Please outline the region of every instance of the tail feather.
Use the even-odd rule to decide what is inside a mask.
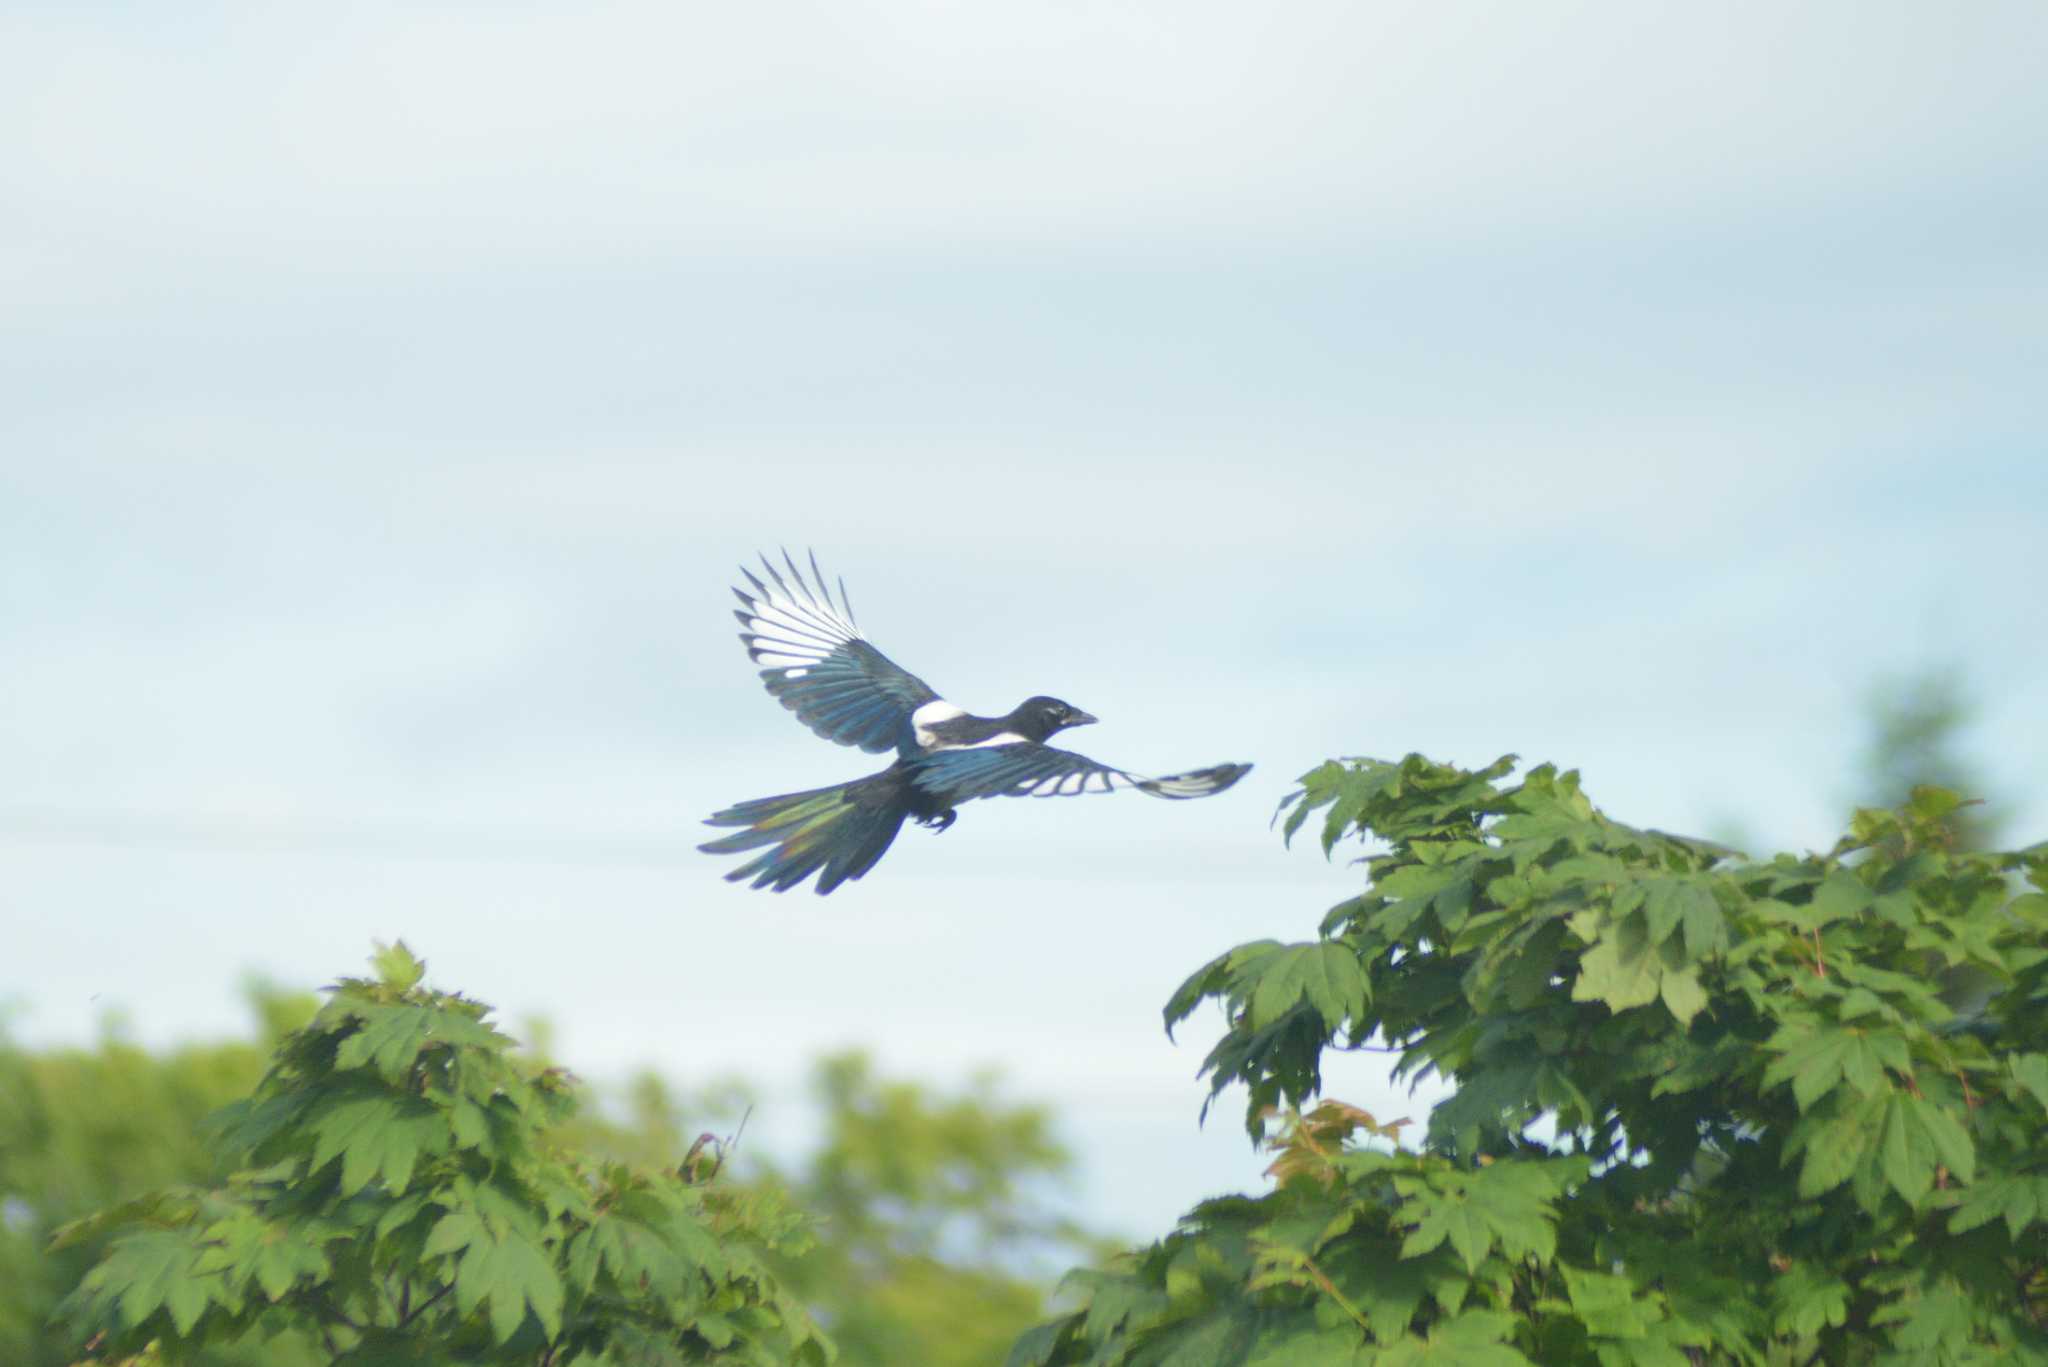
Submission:
[[[745,828],[698,846],[707,853],[734,853],[769,845],[774,847],[724,876],[730,881],[753,880],[752,887],[785,891],[817,873],[816,892],[825,895],[845,881],[863,876],[887,851],[908,812],[902,785],[892,770],[836,786],[742,802],[711,816],[706,824]]]

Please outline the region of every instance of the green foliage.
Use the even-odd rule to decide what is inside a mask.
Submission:
[[[770,1193],[813,1218],[816,1244],[800,1256],[771,1259],[783,1282],[807,1304],[838,1346],[840,1367],[996,1367],[1018,1335],[1048,1312],[1049,1269],[1108,1255],[1109,1248],[1045,1209],[1048,1188],[1071,1174],[1072,1160],[1053,1135],[1053,1118],[1043,1107],[1008,1099],[986,1075],[955,1091],[883,1075],[859,1052],[825,1056],[814,1067],[808,1091],[824,1130],[821,1145],[797,1164],[781,1167],[744,1143],[733,1152],[722,1179],[737,1187]],[[745,1087],[725,1082],[700,1093],[678,1093],[650,1074],[633,1080],[615,1117],[589,1107],[559,1133],[584,1150],[669,1165],[693,1145],[707,1152],[754,1109]]]
[[[1866,703],[1867,738],[1858,766],[1858,790],[1862,803],[1885,807],[1905,801],[1915,788],[1936,786],[1980,794],[1986,791],[1977,766],[1968,756],[1962,739],[1977,710],[1960,671],[1952,667],[1930,667],[1881,679],[1869,691]],[[1956,846],[1983,849],[1997,839],[1999,820],[1990,807],[1976,803],[1958,806],[1946,819]]]
[[[1205,1061],[1214,1096],[1233,1083],[1249,1089],[1248,1130],[1278,1153],[1269,1194],[1201,1204],[1165,1239],[1111,1271],[1072,1274],[1085,1304],[1019,1340],[1015,1367],[1061,1364],[1563,1364],[2048,1363],[2048,846],[2001,855],[1957,848],[1954,794],[1923,787],[1899,811],[1858,811],[1847,836],[1828,853],[1750,861],[1725,847],[1618,824],[1592,807],[1572,774],[1540,766],[1511,783],[1512,757],[1473,773],[1414,757],[1323,764],[1283,806],[1289,838],[1320,812],[1322,847],[1370,839],[1368,890],[1330,911],[1314,941],[1242,945],[1197,971],[1166,1006],[1169,1030],[1214,999],[1228,1027]],[[1419,1152],[1392,1147],[1398,1130],[1340,1102],[1296,1110],[1320,1088],[1323,1052],[1371,1045],[1396,1052],[1396,1076],[1441,1075],[1457,1089],[1432,1112]],[[1966,1009],[1943,989],[1959,969],[1981,985]]]
[[[940,1367],[984,1367],[1001,1362],[1012,1340],[1048,1311],[1049,1268],[1107,1255],[1107,1247],[1041,1209],[1046,1188],[1072,1171],[1045,1109],[1004,1098],[988,1077],[952,1092],[882,1076],[859,1054],[821,1060],[810,1089],[825,1131],[820,1149],[786,1170],[763,1158],[759,1148],[725,1141],[754,1106],[746,1087],[729,1081],[682,1093],[651,1072],[636,1076],[607,1106],[583,1105],[550,1125],[543,1143],[597,1170],[606,1164],[717,1173],[721,1198],[769,1211],[795,1208],[823,1215],[811,1225],[817,1246],[798,1252],[787,1243],[765,1250],[764,1261],[831,1331],[846,1367],[914,1362]],[[232,1167],[201,1119],[254,1088],[264,1072],[265,1048],[240,1042],[154,1054],[111,1039],[93,1051],[0,1052],[0,1193],[33,1218],[0,1228],[0,1360],[9,1367],[59,1367],[75,1360],[76,1337],[50,1327],[51,1311],[130,1227],[107,1222],[59,1249],[47,1247],[56,1226],[171,1184],[203,1188],[226,1181]],[[214,1367],[289,1367],[332,1360],[316,1335],[288,1331],[197,1348],[192,1360]],[[316,998],[258,988],[250,1004],[271,1043],[313,1017]],[[355,1036],[350,1058],[376,1059],[417,1028],[419,1017],[387,1013]],[[528,1061],[549,1035],[543,1022],[522,1023]],[[280,1255],[263,1260],[256,1275],[274,1282],[288,1270]],[[380,1156],[371,1145],[358,1150],[359,1162]]]
[[[846,1367],[974,1367],[1001,1363],[1011,1342],[1047,1312],[1046,1282],[1032,1272],[1052,1254],[1064,1262],[1100,1252],[1072,1223],[1041,1212],[1045,1185],[1069,1172],[1072,1161],[1053,1136],[1051,1116],[1041,1107],[1005,1101],[987,1076],[952,1096],[917,1083],[881,1079],[858,1053],[822,1059],[812,1085],[825,1119],[825,1143],[802,1172],[784,1177],[794,1202],[820,1222],[818,1247],[802,1259],[780,1265],[787,1280],[828,1326]]]
[[[766,1264],[769,1254],[801,1249],[800,1222],[768,1194],[732,1190],[696,1162],[661,1171],[580,1160],[548,1138],[577,1104],[568,1075],[518,1059],[481,1004],[420,986],[425,966],[398,945],[377,954],[375,980],[343,979],[309,1025],[284,1037],[254,1094],[221,1113],[218,1145],[246,1165],[217,1185],[172,1187],[74,1224],[59,1234],[60,1244],[111,1237],[106,1253],[61,1307],[77,1334],[105,1355],[133,1354],[154,1345],[169,1359],[221,1344],[277,1343],[280,1355],[316,1345],[342,1363],[825,1363],[831,1349]]]
[[[165,1054],[151,1054],[110,1032],[96,1046],[29,1053],[0,1037],[0,1249],[0,1362],[12,1367],[59,1367],[73,1358],[47,1329],[56,1304],[105,1253],[106,1238],[89,1238],[60,1249],[48,1248],[53,1230],[67,1222],[170,1184],[211,1182],[227,1176],[219,1154],[200,1131],[203,1117],[254,1087],[264,1068],[264,1047],[241,1042],[180,1048]],[[310,994],[286,993],[256,982],[248,990],[248,1003],[269,1041],[310,1019],[317,1004]],[[214,1356],[214,1363],[286,1366],[293,1361],[281,1347],[275,1354],[225,1352]]]

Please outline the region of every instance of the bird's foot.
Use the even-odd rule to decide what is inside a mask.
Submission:
[[[915,818],[919,824],[931,829],[935,833],[942,832],[951,826],[957,818],[957,810],[949,809],[935,816]]]

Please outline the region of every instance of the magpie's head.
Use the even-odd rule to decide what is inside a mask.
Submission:
[[[1041,695],[1029,699],[1015,707],[1008,721],[1017,733],[1041,742],[1062,729],[1096,722],[1097,718],[1057,698]]]

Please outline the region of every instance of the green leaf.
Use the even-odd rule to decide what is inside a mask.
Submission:
[[[1870,910],[1879,918],[1902,929],[1913,930],[1920,926],[1923,919],[1917,900],[1909,891],[1900,891],[1875,895],[1870,904]]]
[[[138,1327],[168,1301],[175,1291],[195,1281],[193,1266],[196,1251],[182,1232],[147,1230],[123,1236],[112,1245],[107,1256],[92,1274],[104,1292],[118,1307],[119,1321],[125,1326]]]
[[[490,1242],[492,1237],[479,1216],[473,1209],[464,1208],[451,1211],[436,1222],[422,1250],[422,1256],[430,1258],[461,1251],[472,1244]]]
[[[379,943],[370,961],[380,980],[385,986],[406,990],[416,987],[424,976],[425,963],[413,955],[401,939],[388,946]]]
[[[1699,958],[1724,951],[1728,944],[1727,920],[1718,902],[1708,888],[1696,887],[1687,896],[1683,907],[1681,924],[1684,943],[1689,956]]]
[[[1232,961],[1238,952],[1234,950],[1218,956],[1186,979],[1170,998],[1163,1011],[1164,1024],[1169,1040],[1175,1026],[1187,1017],[1207,997],[1227,992],[1231,976]],[[1268,941],[1273,947],[1278,948],[1278,941]]]
[[[1500,819],[1493,828],[1517,873],[1524,872],[1560,845],[1574,852],[1583,850],[1601,835],[1599,824],[1564,811],[1548,810],[1514,814]]]
[[[1261,961],[1251,1000],[1251,1023],[1254,1030],[1270,1025],[1288,1013],[1301,1000],[1307,999],[1330,1028],[1363,1014],[1367,998],[1367,981],[1354,950],[1341,942],[1324,941],[1284,947]]]
[[[1608,925],[1601,939],[1581,955],[1578,976],[1571,989],[1573,1001],[1600,1001],[1616,1012],[1651,1003],[1658,998],[1664,963],[1632,919],[1618,926]]]
[[[1283,841],[1289,842],[1312,811],[1329,805],[1321,838],[1325,855],[1372,801],[1384,793],[1398,792],[1405,767],[1372,760],[1357,760],[1347,763],[1331,760],[1301,777],[1302,789],[1282,799],[1279,810],[1290,811],[1283,828]]]
[[[1709,998],[1700,983],[1696,969],[1689,967],[1681,971],[1666,970],[1662,973],[1659,984],[1659,992],[1664,1003],[1681,1026],[1687,1026],[1696,1015],[1706,1007]]]
[[[2012,1056],[2008,1062],[2008,1071],[2015,1084],[2034,1099],[2044,1109],[2048,1109],[2048,1055],[2029,1053]]]
[[[1242,1367],[1366,1367],[1373,1359],[1359,1327],[1350,1321],[1323,1326],[1308,1319],[1292,1326],[1262,1331],[1249,1356],[1242,1360]]]
[[[422,1149],[443,1149],[446,1135],[440,1115],[428,1104],[416,1099],[375,1096],[339,1102],[323,1109],[313,1127],[317,1137],[310,1170],[317,1172],[338,1156],[342,1159],[341,1194],[347,1197],[362,1189],[372,1178],[381,1178],[387,1190],[395,1194],[405,1190]]]
[[[1886,1123],[1887,1099],[1881,1095],[1862,1098],[1823,1118],[1815,1112],[1811,1123],[1803,1121],[1796,1133],[1797,1147],[1805,1153],[1796,1190],[1801,1198],[1811,1199],[1846,1182],[1875,1150]]]
[[[1948,1226],[1950,1233],[1962,1233],[1998,1218],[2006,1223],[2010,1237],[2016,1242],[2025,1228],[2048,1217],[2048,1176],[2006,1174],[1982,1179],[1965,1187],[1959,1193]]]
[[[1027,1331],[1014,1343],[1006,1360],[1005,1367],[1050,1367],[1075,1316],[1040,1324]]]
[[[1639,1340],[1662,1315],[1654,1302],[1639,1300],[1636,1286],[1628,1276],[1577,1269],[1567,1264],[1560,1267],[1573,1311],[1591,1336]]]
[[[1875,894],[1847,869],[1837,869],[1829,874],[1823,882],[1814,890],[1808,910],[1808,928],[1823,926],[1835,921],[1853,918],[1861,914],[1873,901]]]
[[[1790,1080],[1798,1109],[1806,1111],[1845,1079],[1859,1094],[1867,1096],[1885,1086],[1885,1064],[1890,1063],[1903,1073],[1907,1060],[1903,1043],[1896,1035],[1875,1033],[1867,1028],[1819,1025],[1808,1022],[1782,1026],[1765,1047],[1781,1054],[1764,1072],[1762,1085],[1769,1089]]]
[[[255,1278],[267,1298],[273,1302],[281,1300],[302,1278],[317,1282],[332,1276],[327,1257],[320,1247],[288,1231],[278,1231],[276,1237],[264,1243],[257,1252],[254,1265]]]
[[[403,1004],[394,1006],[372,1006],[365,1009],[360,1028],[343,1041],[336,1053],[334,1065],[340,1071],[372,1065],[387,1081],[400,1082],[409,1075],[418,1052],[430,1036],[438,1012],[430,1006]]]
[[[1880,1151],[1884,1175],[1895,1191],[1911,1204],[1918,1204],[1932,1188],[1937,1166],[1945,1167],[1956,1180],[1966,1185],[1974,1179],[1974,1150],[1969,1137],[1956,1117],[1947,1109],[1923,1097],[1898,1092],[1890,1097]]]
[[[457,1097],[449,1111],[450,1128],[458,1147],[472,1149],[484,1147],[489,1137],[489,1126],[485,1112],[467,1097]]]
[[[206,1308],[208,1298],[204,1284],[196,1278],[186,1277],[170,1283],[166,1289],[164,1303],[169,1312],[177,1334],[182,1337],[189,1336]]]
[[[1420,1256],[1448,1240],[1469,1271],[1475,1271],[1492,1247],[1491,1225],[1487,1218],[1464,1201],[1461,1195],[1423,1203],[1420,1222],[1404,1239],[1400,1253],[1404,1259]]]
[[[1778,1333],[1800,1339],[1811,1339],[1827,1328],[1841,1328],[1846,1322],[1853,1288],[1836,1277],[1808,1263],[1794,1264],[1770,1283],[1769,1290],[1772,1304],[1773,1326]]]
[[[1375,1367],[1534,1367],[1526,1357],[1506,1343],[1515,1323],[1515,1317],[1502,1312],[1470,1310],[1437,1324],[1424,1338],[1405,1336],[1381,1348],[1374,1359]]]
[[[359,1343],[349,1351],[333,1359],[329,1367],[448,1367],[449,1361],[441,1344],[427,1340],[415,1330],[399,1331],[372,1327],[368,1329]]]
[[[643,1284],[660,1288],[668,1296],[685,1295],[694,1266],[678,1256],[675,1245],[654,1225],[611,1213],[594,1222],[584,1235],[600,1265],[620,1287],[629,1288]]]
[[[1396,1175],[1392,1183],[1403,1199],[1398,1221],[1413,1226],[1402,1243],[1402,1258],[1418,1257],[1448,1242],[1469,1272],[1475,1272],[1496,1243],[1509,1259],[1533,1257],[1547,1262],[1555,1253],[1555,1201],[1565,1186],[1585,1174],[1589,1160],[1573,1158],[1541,1162],[1527,1160],[1495,1164],[1475,1170],[1460,1170],[1440,1158],[1424,1176]]]
[[[1390,901],[1414,903],[1435,913],[1447,928],[1455,932],[1473,908],[1475,892],[1473,860],[1461,860],[1453,863],[1419,863],[1405,865],[1375,879],[1372,890],[1377,895]],[[1412,916],[1414,907],[1406,910]]]
[[[549,1259],[541,1249],[518,1234],[510,1233],[499,1239],[484,1238],[471,1241],[464,1247],[455,1278],[455,1295],[458,1308],[466,1317],[480,1305],[485,1305],[495,1341],[502,1345],[517,1329],[530,1306],[550,1338],[559,1332],[564,1297],[561,1283]]]
[[[1147,1320],[1166,1304],[1164,1292],[1138,1279],[1083,1269],[1069,1274],[1062,1284],[1063,1288],[1085,1285],[1091,1287],[1083,1328],[1084,1337],[1098,1341],[1105,1338],[1132,1319]]]
[[[1988,1356],[1962,1356],[1968,1352],[1977,1327],[1978,1315],[1969,1298],[1963,1295],[1954,1281],[1945,1278],[1879,1308],[1871,1317],[1874,1324],[1898,1326],[1890,1334],[1891,1344],[1907,1356],[1905,1360],[1917,1363],[1941,1363],[1989,1360]]]

